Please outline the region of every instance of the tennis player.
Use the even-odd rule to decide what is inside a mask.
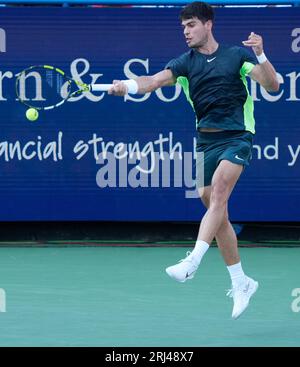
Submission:
[[[180,283],[193,278],[202,258],[215,237],[231,278],[232,288],[227,294],[233,298],[232,318],[236,319],[245,311],[251,298],[258,288],[258,282],[247,276],[243,270],[238,250],[237,237],[228,218],[228,200],[245,166],[249,164],[255,129],[255,122],[253,114],[253,102],[247,88],[246,75],[256,81],[268,91],[278,91],[279,87],[275,69],[265,55],[263,48],[263,38],[252,31],[247,40],[241,42],[245,47],[223,45],[217,42],[213,34],[214,10],[209,4],[202,2],[193,2],[184,7],[181,12],[180,17],[186,42],[190,50],[167,64],[165,69],[152,76],[144,76],[124,81],[115,80],[109,94],[123,96],[129,93],[149,93],[160,87],[174,85],[177,81],[183,86],[188,98],[191,102],[197,118],[197,152],[204,152],[204,187],[201,191],[201,199],[207,210],[201,222],[194,250],[178,263],[166,269],[167,274]],[[252,53],[247,48],[252,48]]]

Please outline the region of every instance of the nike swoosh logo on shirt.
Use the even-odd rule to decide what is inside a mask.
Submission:
[[[215,57],[211,59],[207,59],[207,61],[208,63],[213,61],[213,60],[217,58]]]

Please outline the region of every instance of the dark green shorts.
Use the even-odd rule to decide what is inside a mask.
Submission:
[[[252,156],[251,152],[253,143],[253,134],[247,131],[231,131],[209,132],[202,132],[198,131],[196,152],[198,153],[202,152],[203,154],[198,154],[197,157],[203,157],[204,171],[204,177],[200,186],[207,186],[211,185],[213,175],[220,161],[225,159],[233,163],[245,166],[248,165]]]

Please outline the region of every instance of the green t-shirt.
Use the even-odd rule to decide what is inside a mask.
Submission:
[[[172,60],[166,65],[166,69],[170,69],[183,89],[196,114],[197,120],[197,128],[203,127],[216,128],[227,130],[245,130],[255,133],[255,126],[253,101],[248,91],[246,77],[257,63],[256,57],[244,48],[235,46],[229,46],[219,45],[218,49],[213,54],[207,55],[203,54],[193,49]]]

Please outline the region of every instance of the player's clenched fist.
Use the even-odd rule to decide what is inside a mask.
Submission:
[[[108,94],[114,95],[117,96],[125,96],[128,92],[128,88],[126,84],[122,81],[118,80],[114,80],[113,82],[113,86],[108,90]]]

